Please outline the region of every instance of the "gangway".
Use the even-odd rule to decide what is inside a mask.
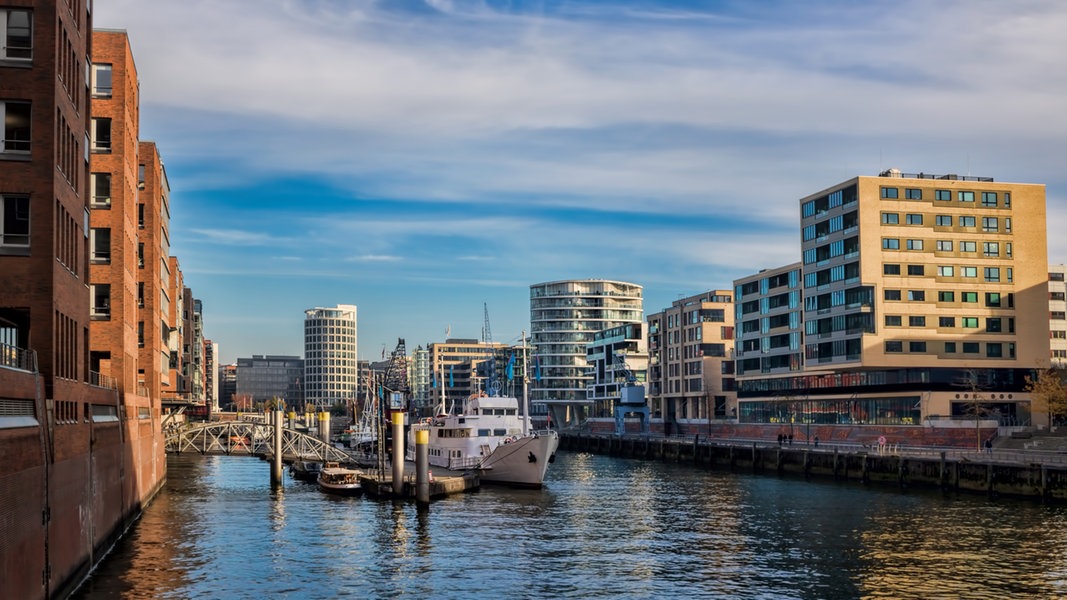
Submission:
[[[227,421],[221,422],[194,424],[180,428],[172,428],[166,435],[166,451],[170,453],[195,452],[202,454],[215,454],[265,456],[273,454],[274,426],[248,421]],[[307,434],[292,429],[282,428],[282,456],[284,461],[307,460],[319,462],[334,461],[342,463],[358,463],[357,457]]]

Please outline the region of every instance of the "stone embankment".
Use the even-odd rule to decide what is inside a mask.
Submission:
[[[563,433],[560,449],[630,458],[692,464],[703,468],[776,475],[792,475],[902,488],[919,488],[1035,499],[1048,502],[1067,502],[1067,453],[1026,448],[996,448],[980,451],[972,450],[908,447],[885,445],[864,446],[829,444],[782,445],[764,440],[712,439],[699,436],[685,438],[581,433]]]

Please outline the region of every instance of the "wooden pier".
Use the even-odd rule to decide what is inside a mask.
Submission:
[[[429,484],[429,491],[430,499],[438,499],[446,496],[480,489],[480,478],[474,473],[451,473],[439,477],[435,472],[433,479]],[[380,475],[373,473],[366,472],[359,478],[363,490],[366,495],[373,498],[398,498],[394,492],[391,473]],[[403,491],[399,497],[403,499],[416,499],[416,481],[414,471],[405,472],[403,484]]]

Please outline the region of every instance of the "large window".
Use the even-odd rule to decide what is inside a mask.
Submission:
[[[92,150],[96,152],[110,152],[112,148],[111,125],[111,118],[93,118],[91,124],[92,146]]]
[[[884,224],[899,224],[899,217],[898,213],[882,213],[881,218],[881,222]]]
[[[113,92],[112,81],[112,64],[94,64],[92,68],[92,93],[94,97],[111,97]]]
[[[993,207],[997,206],[997,192],[982,192],[982,205],[984,206]]]
[[[890,250],[897,250],[900,248],[900,244],[899,239],[895,238],[883,238],[882,243],[883,249]]]
[[[958,200],[961,202],[974,202],[975,199],[973,191],[958,191]]]
[[[936,215],[935,226],[944,227],[952,227],[952,219],[951,215]]]
[[[976,227],[976,217],[963,215],[959,217],[959,227]]]
[[[91,294],[93,303],[91,309],[91,317],[105,318],[110,316],[110,284],[90,284]]]
[[[111,259],[111,230],[108,228],[92,228],[90,231],[90,237],[91,261],[95,263],[110,263]]]
[[[0,248],[9,248],[13,247],[30,248],[30,198],[25,195],[16,195],[0,194]]]
[[[997,217],[982,217],[982,223],[983,231],[988,232],[994,232],[998,231],[998,221]]]
[[[906,223],[909,225],[923,225],[923,214],[906,214]]]
[[[10,9],[0,9],[0,60],[28,60],[32,58],[32,12],[28,10]]]
[[[898,188],[883,187],[881,190],[881,198],[894,199],[898,198]]]
[[[0,100],[0,121],[4,124],[3,135],[0,139],[0,153],[29,153],[31,148],[31,103],[23,101]]]
[[[936,250],[940,252],[951,252],[953,249],[953,242],[950,240],[937,240],[936,245]]]
[[[92,187],[91,191],[92,205],[97,208],[108,208],[111,204],[111,173],[92,173],[90,182]]]

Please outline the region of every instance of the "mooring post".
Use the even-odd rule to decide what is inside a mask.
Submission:
[[[275,410],[273,413],[273,453],[271,475],[271,483],[273,487],[279,487],[282,483],[283,476],[282,443],[282,410]]]
[[[330,413],[326,411],[319,412],[319,434],[320,440],[327,444],[330,444],[331,425],[330,424]]]
[[[394,411],[391,416],[392,422],[393,447],[392,460],[392,482],[394,497],[401,498],[403,493],[403,480],[405,456],[404,455],[404,413],[400,411]]]
[[[430,500],[430,492],[428,450],[429,431],[424,429],[415,430],[416,487],[416,500],[417,504],[428,505]]]

